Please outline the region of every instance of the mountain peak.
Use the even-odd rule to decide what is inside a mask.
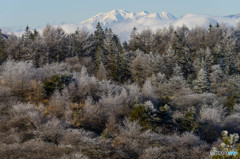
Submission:
[[[134,20],[142,18],[152,18],[162,20],[172,20],[176,19],[173,15],[167,12],[155,13],[149,13],[148,11],[144,11],[137,13],[131,12],[124,10],[117,10],[115,9],[111,11],[106,13],[101,13],[95,16],[94,17],[82,22],[81,24],[85,24],[87,23],[91,24],[95,24],[98,22],[99,22],[104,25],[108,25],[113,23],[125,21]]]
[[[145,11],[143,11],[136,14],[139,16],[144,16],[149,15],[149,12]]]

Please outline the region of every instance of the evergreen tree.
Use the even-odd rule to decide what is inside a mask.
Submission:
[[[162,71],[162,70],[164,63],[163,59],[162,59],[161,55],[157,54],[159,55],[151,57],[155,60],[152,60],[152,69],[154,74],[156,74]]]
[[[205,69],[203,68],[202,68],[198,71],[196,79],[193,81],[194,87],[195,92],[199,93],[203,93],[208,91],[209,87],[209,82],[207,73]]]
[[[189,90],[189,86],[184,78],[182,70],[180,66],[176,65],[176,67],[174,68],[172,77],[169,80],[168,87],[172,95],[176,95],[178,96],[180,94],[186,94],[188,93],[190,89]]]
[[[214,62],[213,59],[212,53],[209,47],[207,47],[205,51],[205,56],[204,54],[206,63],[206,69],[209,71],[210,70],[213,63]]]
[[[98,45],[103,45],[104,39],[105,39],[105,35],[100,23],[98,21],[97,27],[96,25],[96,29],[94,33],[94,36],[98,43]]]
[[[127,42],[125,40],[123,43],[123,52],[128,52],[129,51],[129,47]]]
[[[98,23],[96,27],[96,31],[94,33],[94,38],[96,39],[97,43],[95,55],[96,69],[98,70],[99,67],[101,62],[105,63],[106,62],[105,57],[105,50],[103,46],[104,46],[104,42],[105,36],[104,32],[99,22]]]
[[[212,31],[212,27],[213,29],[211,22],[209,25],[209,29],[208,29],[210,33]]]
[[[176,122],[179,124],[181,131],[187,131],[196,132],[198,128],[199,124],[199,120],[198,122],[196,115],[196,111],[192,108],[193,109],[190,109],[185,113],[183,117],[176,119]]]
[[[66,35],[63,29],[59,28],[55,28],[47,24],[43,31],[43,38],[45,45],[45,52],[44,50],[45,55],[45,59],[44,59],[46,63],[59,62],[63,61],[65,59],[66,51]]]
[[[22,34],[21,42],[20,44],[22,49],[21,50],[21,59],[24,60],[28,61],[29,60],[33,60],[35,66],[36,64],[36,50],[34,40],[34,35],[31,30],[30,30],[28,26],[27,26],[23,35]]]
[[[22,34],[22,38],[26,39],[30,39],[32,32],[30,30],[29,26],[27,25],[25,29],[25,31],[23,35]]]
[[[121,54],[122,54],[122,47],[119,38],[118,39],[117,35],[113,34],[111,29],[106,29],[105,33],[106,37],[104,40],[104,47],[106,51],[107,57],[106,67],[108,72],[108,76],[114,80],[117,81],[121,81],[122,71],[122,66],[123,58]]]
[[[184,56],[184,43],[182,37],[180,37],[176,31],[175,31],[172,36],[171,42],[172,48],[174,51],[174,56],[177,58],[175,59],[179,59],[179,62]]]
[[[229,112],[232,110],[233,110],[233,108],[235,104],[239,104],[240,102],[240,79],[239,75],[234,75],[236,76],[233,76],[229,79],[227,89],[228,94],[227,99],[227,103],[226,105]]]
[[[100,66],[97,72],[96,76],[98,80],[103,80],[107,79],[106,75],[106,71],[104,66],[102,62],[101,61]]]
[[[235,72],[236,71],[234,67],[234,58],[236,58],[236,53],[237,55],[236,49],[236,45],[237,39],[232,37],[232,32],[230,31],[226,31],[223,36],[223,37],[220,42],[220,43],[222,46],[222,63],[221,65],[225,74],[231,74]]]
[[[220,65],[216,65],[212,66],[212,72],[210,74],[211,87],[211,91],[214,93],[217,93],[217,90],[222,88],[225,85],[223,85],[226,80],[226,77],[221,68]]]
[[[144,84],[146,77],[146,73],[145,75],[146,69],[146,67],[145,69],[143,62],[142,64],[143,60],[142,62],[141,57],[136,57],[132,62],[131,67],[131,71],[133,78],[134,81],[138,83],[139,86],[140,84],[140,86]]]
[[[5,48],[6,50],[5,46],[6,48],[6,43],[3,37],[3,35],[1,31],[1,28],[0,30],[0,64],[6,60],[7,56],[7,55]]]
[[[74,56],[78,56],[80,58],[86,56],[93,56],[93,53],[96,45],[96,41],[92,34],[90,34],[84,30],[81,30],[77,29],[73,35],[72,33],[69,37],[68,35],[68,48],[69,56],[74,57]]]
[[[179,76],[183,78],[183,74],[182,70],[180,66],[176,64],[176,65],[173,71],[173,76]]]
[[[143,30],[140,34],[139,36],[140,44],[141,48],[140,48],[143,52],[148,53],[150,53],[152,51],[153,39],[153,35],[151,30],[149,29],[145,29],[147,30]]]
[[[33,33],[34,37],[40,36],[39,35],[39,33],[35,28]]]
[[[130,50],[135,51],[138,49],[140,49],[140,38],[138,32],[137,34],[137,29],[138,28],[134,27],[130,36],[129,47]]]
[[[129,54],[122,54],[122,57],[121,70],[122,68],[121,72],[122,70],[121,76],[120,78],[122,83],[127,81],[131,79],[132,76],[131,71],[131,65],[130,67],[131,60],[129,56],[127,55]]]

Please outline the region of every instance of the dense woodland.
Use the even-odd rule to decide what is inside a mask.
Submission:
[[[185,158],[189,159],[202,158],[211,158],[210,151],[215,149],[221,151],[235,150],[240,152],[239,140],[240,129],[240,24],[234,28],[221,25],[214,26],[210,24],[208,29],[200,27],[190,30],[185,26],[175,29],[171,27],[154,32],[149,29],[139,32],[137,28],[133,28],[129,41],[122,43],[110,28],[104,29],[98,24],[93,34],[78,29],[75,33],[66,34],[62,29],[47,25],[40,34],[37,30],[31,31],[28,26],[20,38],[12,34],[0,33],[0,158],[6,159],[11,158],[46,159],[50,158],[69,159],[86,159],[90,158],[109,159],[117,158],[134,159],[160,159]],[[212,158],[221,158],[219,155]]]

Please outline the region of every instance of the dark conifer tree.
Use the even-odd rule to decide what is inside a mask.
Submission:
[[[95,56],[96,69],[98,70],[99,67],[102,61],[103,63],[107,62],[105,60],[105,50],[103,46],[104,44],[105,34],[99,22],[98,23],[96,27],[96,31],[94,33],[94,38],[96,39],[97,43],[96,49]]]
[[[0,30],[0,64],[6,60],[7,56],[6,49],[5,51],[6,44],[5,39],[4,41],[3,35],[1,31],[1,28]]]
[[[138,28],[134,27],[130,36],[129,46],[129,50],[136,51],[136,50],[141,48],[139,48],[140,46],[140,41],[139,37],[140,39],[138,32],[137,34],[137,29]]]

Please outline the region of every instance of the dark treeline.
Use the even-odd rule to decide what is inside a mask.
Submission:
[[[37,30],[31,31],[28,26],[21,38],[13,34],[0,34],[0,156],[7,158],[119,158],[161,159],[170,158],[211,158],[209,154],[212,149],[228,151],[233,150],[240,152],[238,148],[238,136],[240,129],[240,24],[234,28],[218,25],[214,26],[210,25],[208,29],[202,28],[189,29],[185,26],[175,29],[171,27],[158,30],[154,32],[149,29],[138,32],[137,28],[133,28],[129,41],[122,43],[117,35],[109,28],[104,30],[98,23],[93,34],[78,29],[75,33],[67,34],[61,29],[47,25],[41,34]]]

